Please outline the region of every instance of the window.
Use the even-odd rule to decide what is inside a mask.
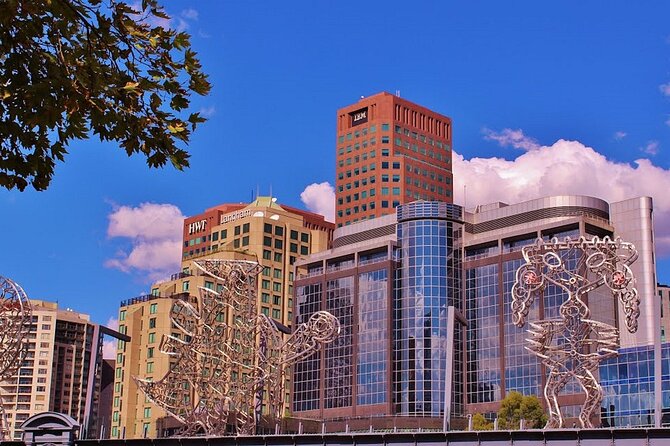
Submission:
[[[298,238],[298,231],[292,230],[290,232],[290,238],[293,240],[297,240]]]
[[[273,291],[281,292],[282,286],[282,284],[277,282],[273,282]]]
[[[250,227],[250,223],[244,223],[242,227],[242,232],[245,233],[249,233]]]
[[[121,321],[125,320],[126,314],[126,310],[121,310],[119,313],[119,320]]]
[[[275,319],[280,319],[281,317],[281,311],[278,309],[272,309],[272,317]]]
[[[270,276],[271,268],[266,266],[264,267],[263,268],[262,275],[265,276]]]
[[[381,131],[389,131],[390,126],[389,125],[388,123],[383,123],[381,126]]]
[[[219,233],[217,232],[215,232],[211,234],[212,240],[213,241],[218,241],[219,235]]]
[[[144,410],[144,418],[150,418],[151,416],[151,407],[145,407]]]
[[[265,223],[264,226],[264,232],[267,233],[272,234],[272,225],[267,223]]]
[[[389,175],[387,174],[382,174],[381,177],[381,181],[384,182],[388,182],[389,180]]]
[[[389,194],[389,188],[387,187],[382,187],[381,190],[381,195],[384,196]]]
[[[241,227],[239,226],[235,226],[234,230],[234,234],[235,236],[240,235],[241,231]]]
[[[273,295],[273,304],[276,305],[281,305],[281,296],[275,295]]]
[[[299,252],[298,251],[298,245],[295,243],[290,243],[290,252],[295,253]],[[342,204],[341,202],[340,204]]]
[[[270,281],[265,279],[263,279],[262,282],[262,289],[270,289]]]
[[[381,203],[381,207],[384,208],[388,208],[389,206],[389,205],[388,201],[383,200]]]
[[[274,247],[277,249],[283,249],[283,241],[279,239],[275,239],[274,243]]]
[[[281,237],[283,237],[284,232],[283,231],[283,227],[277,226],[275,228],[275,235]]]
[[[273,246],[272,245],[272,238],[268,236],[264,236],[263,241],[263,245],[269,247]]]
[[[381,156],[386,157],[390,156],[389,155],[389,149],[383,148],[381,150]]]
[[[307,255],[309,254],[307,246],[301,246],[300,253],[302,255]]]
[[[273,271],[273,277],[279,279],[283,278],[282,277],[282,270],[280,269],[275,268]]]
[[[147,362],[146,367],[146,373],[153,373],[154,369],[154,363],[152,362]]]
[[[267,250],[263,250],[263,259],[268,260],[270,260],[272,255],[271,251]]]
[[[242,239],[242,246],[248,246],[249,244],[249,236],[243,236]]]
[[[395,182],[400,182],[400,175],[398,174],[394,174],[392,177],[392,181]]]
[[[388,136],[382,136],[381,139],[381,143],[384,144],[386,143],[387,145],[390,141],[390,137]]]
[[[149,347],[147,350],[147,358],[153,358],[154,354],[154,347]]]
[[[189,291],[189,281],[184,281],[182,284],[182,291],[185,292]]]
[[[274,253],[274,261],[277,262],[282,262],[282,254],[280,253]]]
[[[156,318],[154,317],[155,318],[150,318],[149,323],[149,328],[156,328]]]
[[[400,162],[393,162],[392,165],[393,169],[400,169]]]
[[[155,343],[155,332],[150,332],[148,335],[148,343]]]
[[[262,293],[262,302],[264,303],[268,303],[270,295],[267,293]]]
[[[400,195],[400,188],[398,187],[393,187],[392,190],[393,195]]]
[[[270,311],[268,307],[262,307],[261,310],[262,314],[268,316]]]
[[[233,247],[236,249],[240,247],[240,239],[234,239],[233,243]]]

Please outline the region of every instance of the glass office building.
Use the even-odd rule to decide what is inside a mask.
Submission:
[[[376,416],[383,427],[383,417],[395,418],[391,427],[400,427],[399,417],[426,417],[436,420],[434,428],[441,428],[445,412],[452,423],[465,414],[495,414],[502,400],[511,390],[542,398],[547,372],[536,356],[525,349],[528,325],[519,328],[511,323],[511,290],[517,270],[523,262],[521,249],[538,239],[617,236],[636,241],[640,257],[632,266],[641,298],[640,331],[621,335],[622,356],[616,360],[626,364],[628,380],[661,374],[660,363],[653,363],[653,357],[661,357],[660,342],[660,315],[653,311],[657,302],[654,273],[650,199],[642,197],[611,204],[597,198],[582,196],[556,196],[511,205],[495,203],[466,211],[453,204],[421,201],[398,206],[396,216],[388,216],[336,229],[333,249],[298,260],[297,315],[323,308],[337,315],[343,326],[342,338],[324,349],[324,357],[310,358],[296,368],[292,409],[295,416],[323,419],[354,419]],[[615,380],[610,362],[599,369],[607,387],[602,416],[619,425],[651,424],[647,415],[670,405],[670,386],[666,384],[668,399],[660,388],[649,390],[649,382],[622,382],[620,366]],[[549,285],[529,310],[527,322],[558,317],[558,309],[567,297],[561,289]],[[606,290],[589,292],[588,302],[593,318],[612,325],[621,320],[618,305]],[[564,418],[576,418],[586,395],[575,380],[567,384],[560,397]],[[579,252],[562,253],[569,267],[579,264]],[[312,305],[303,309],[300,303],[316,292]],[[300,375],[301,367],[313,367],[313,373]],[[649,391],[655,396],[650,406]]]

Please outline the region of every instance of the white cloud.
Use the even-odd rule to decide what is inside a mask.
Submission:
[[[669,83],[663,84],[660,85],[659,88],[663,95],[668,96],[670,96],[670,81]]]
[[[116,359],[116,352],[117,342],[114,338],[109,340],[103,340],[103,359]],[[110,317],[108,321],[105,325],[109,328],[114,330],[118,330],[118,319],[114,317]]]
[[[118,207],[108,216],[109,222],[107,233],[108,237],[127,239],[131,246],[130,252],[121,249],[116,253],[115,257],[107,260],[105,266],[118,269],[125,272],[137,272],[145,275],[152,281],[165,276],[179,267],[181,254],[181,245],[184,216],[176,206],[169,204],[142,203],[137,207],[122,206]]]
[[[197,21],[199,16],[199,15],[198,11],[192,8],[187,8],[189,9],[182,10],[181,15],[184,19]]]
[[[648,142],[645,146],[640,148],[641,151],[645,153],[654,156],[652,155],[657,155],[659,151],[659,142],[654,140]]]
[[[157,17],[142,9],[141,2],[137,1],[131,4],[131,6],[134,10],[140,12],[136,16],[136,20],[147,24],[152,27],[161,27],[167,29],[171,28],[179,32],[186,31],[190,26],[190,21],[197,21],[199,15],[197,10],[190,8],[183,10],[178,17],[164,11],[170,18],[165,18]]]
[[[335,192],[333,186],[326,182],[321,183],[314,183],[306,187],[300,196],[302,201],[310,211],[323,215],[328,221],[335,222]]]
[[[214,105],[207,107],[202,107],[199,111],[199,112],[203,117],[207,117],[208,118],[214,115],[216,111],[216,109]]]
[[[614,138],[616,140],[621,140],[627,136],[627,133],[623,131],[617,131],[616,133],[615,131]]]
[[[651,196],[654,201],[655,240],[658,253],[662,255],[670,255],[670,194],[665,193],[670,187],[670,171],[654,165],[647,159],[637,159],[633,165],[615,162],[577,141],[560,140],[549,146],[542,146],[522,154],[513,160],[497,158],[474,158],[467,160],[454,152],[453,161],[455,202],[462,205],[464,200],[463,185],[467,186],[467,207],[499,201],[514,203],[555,194],[580,194],[598,197],[611,202],[641,196]]]
[[[525,135],[522,130],[519,129],[515,130],[507,128],[502,130],[501,132],[496,132],[485,127],[482,131],[485,139],[495,141],[502,146],[506,147],[509,146],[527,151],[535,150],[539,148],[540,146],[536,140]]]

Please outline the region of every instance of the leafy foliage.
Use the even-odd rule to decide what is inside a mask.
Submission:
[[[544,426],[547,420],[546,416],[539,400],[535,395],[525,396],[518,392],[513,391],[508,393],[501,403],[501,406],[498,412],[498,424],[500,429],[519,429],[520,420],[524,419],[526,424],[526,428],[540,428]]]
[[[179,170],[188,166],[189,154],[177,144],[185,145],[198,124],[206,120],[197,113],[187,113],[191,93],[207,95],[210,85],[191,46],[188,34],[153,24],[170,20],[155,0],[142,0],[140,11],[119,0],[43,0],[3,0],[0,15],[0,187],[24,190],[30,182],[37,191],[49,187],[56,161],[63,161],[71,141],[88,138],[91,132],[104,141],[118,142],[128,155],[143,153],[150,167],[164,166],[168,161]]]
[[[493,423],[485,418],[483,414],[479,413],[475,413],[472,419],[473,430],[477,431],[488,430],[492,430],[494,425]]]

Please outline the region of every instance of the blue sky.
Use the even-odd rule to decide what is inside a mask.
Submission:
[[[31,298],[58,301],[60,305],[91,314],[93,321],[103,323],[117,314],[120,301],[148,291],[150,278],[177,267],[180,258],[163,255],[175,247],[175,216],[193,215],[222,202],[249,201],[253,189],[276,196],[280,202],[305,208],[299,196],[310,183],[334,182],[335,111],[362,96],[386,90],[452,117],[455,152],[460,156],[454,163],[457,202],[462,202],[461,185],[468,184],[468,204],[496,199],[501,190],[518,199],[564,192],[591,194],[614,200],[647,193],[655,198],[660,281],[670,282],[670,107],[670,3],[666,1],[632,2],[479,2],[299,1],[289,2],[169,1],[167,11],[174,17],[169,26],[187,29],[214,87],[209,97],[195,99],[195,107],[211,117],[194,135],[190,146],[191,168],[185,172],[147,169],[142,158],[128,159],[118,147],[93,140],[72,145],[65,163],[58,165],[51,187],[45,192],[0,191],[4,243],[0,273],[21,283]],[[323,195],[309,204],[317,209],[329,198],[327,185],[315,191]],[[569,164],[560,179],[547,179],[557,163]],[[537,180],[519,187],[527,175]]]

